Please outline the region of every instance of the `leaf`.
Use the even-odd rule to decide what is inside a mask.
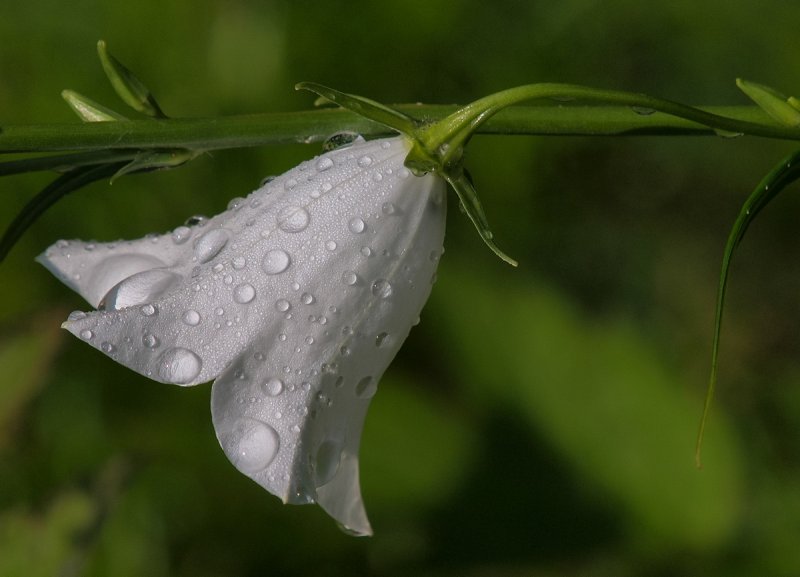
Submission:
[[[108,108],[93,101],[91,99],[71,90],[63,90],[62,97],[77,115],[85,122],[102,122],[123,120],[127,120],[125,117]]]
[[[715,314],[711,372],[697,439],[695,459],[697,466],[701,466],[701,451],[706,423],[714,393],[717,377],[722,316],[726,294],[729,271],[734,251],[742,240],[747,229],[759,213],[782,191],[800,177],[800,150],[786,158],[765,177],[745,201],[731,230],[725,247],[722,261]]]
[[[736,80],[737,86],[753,101],[773,118],[782,124],[793,127],[800,126],[800,111],[795,108],[786,96],[767,86],[747,81],[740,78]]]
[[[135,110],[153,118],[167,118],[150,91],[139,78],[112,55],[108,52],[106,44],[102,39],[97,44],[98,54],[105,72],[114,89],[123,101]]]

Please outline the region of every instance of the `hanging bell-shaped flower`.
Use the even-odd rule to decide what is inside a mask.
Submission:
[[[361,140],[315,158],[264,184],[247,198],[233,200],[225,212],[210,219],[195,219],[167,234],[111,243],[59,241],[38,259],[99,311],[73,313],[63,327],[115,360],[157,381],[187,386],[215,379],[212,391],[212,415],[217,436],[227,456],[238,469],[287,503],[318,503],[346,529],[356,534],[371,534],[359,491],[358,450],[365,414],[379,380],[414,324],[431,290],[445,231],[445,181],[434,175],[416,176],[403,166],[411,146],[407,138],[400,136],[367,142]]]

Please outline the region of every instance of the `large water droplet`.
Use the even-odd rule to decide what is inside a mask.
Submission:
[[[190,326],[197,326],[201,320],[201,316],[196,310],[190,309],[184,312],[184,314],[182,318],[184,323]]]
[[[148,333],[145,333],[142,338],[143,344],[148,348],[152,349],[158,347],[160,343],[158,338],[152,334]]]
[[[165,269],[151,269],[129,276],[118,283],[108,291],[101,301],[98,307],[101,310],[117,310],[150,302],[155,300],[166,292],[181,280],[180,276]],[[142,314],[146,314],[143,309]]]
[[[358,281],[358,277],[356,273],[352,270],[348,270],[343,273],[341,279],[343,283],[349,286],[355,285]]]
[[[378,279],[373,282],[371,289],[372,294],[380,298],[385,299],[390,297],[393,292],[393,288],[390,282],[385,279]]]
[[[316,169],[320,172],[326,171],[334,166],[334,163],[332,159],[326,156],[322,156],[324,157],[319,158],[316,164]]]
[[[284,384],[282,380],[274,377],[269,379],[263,384],[263,388],[265,393],[270,396],[277,396],[281,394],[284,389]]]
[[[288,268],[291,263],[290,255],[285,251],[281,249],[273,249],[266,253],[262,261],[262,269],[268,274],[273,275],[282,273]]]
[[[316,454],[315,470],[316,474],[316,483],[317,487],[321,487],[332,480],[338,471],[341,461],[342,453],[342,443],[334,440],[327,440],[320,444]]]
[[[322,147],[325,152],[348,146],[362,137],[354,132],[341,132],[333,135],[326,139]]]
[[[176,384],[188,384],[200,374],[202,366],[202,361],[195,353],[187,349],[178,347],[168,349],[159,357],[158,364],[158,374],[161,379],[166,382]]]
[[[309,305],[314,304],[315,300],[314,296],[309,293],[303,293],[301,296],[301,302],[304,304]]]
[[[172,239],[174,243],[179,245],[185,243],[191,236],[192,232],[190,228],[186,226],[179,226],[173,230],[172,235]]]
[[[365,398],[371,398],[375,393],[377,389],[377,384],[371,376],[368,376],[361,379],[356,385],[355,392],[358,397]]]
[[[236,302],[240,304],[246,304],[251,302],[255,297],[256,293],[255,288],[251,285],[246,283],[237,286],[234,290],[233,297]]]
[[[366,227],[365,222],[361,218],[355,217],[350,220],[348,224],[348,228],[352,233],[357,234],[363,233]]]
[[[285,232],[292,233],[297,233],[302,231],[308,226],[310,219],[309,213],[303,208],[299,206],[290,205],[285,207],[279,212],[277,217],[278,227]]]
[[[88,329],[85,329],[81,331],[79,336],[83,339],[88,341],[92,339],[94,335],[92,331]]]
[[[254,474],[266,468],[273,460],[278,452],[280,444],[277,432],[267,424],[256,419],[242,418],[235,425],[232,430],[221,437],[221,443],[226,454],[237,469],[246,474]]]
[[[188,218],[185,222],[185,226],[204,226],[207,222],[207,217],[200,215],[195,215]]]
[[[291,307],[291,305],[288,300],[284,299],[280,299],[276,301],[275,306],[276,310],[280,312],[287,312]]]
[[[157,312],[157,308],[153,304],[150,303],[140,306],[140,313],[144,316],[149,317],[154,316]]]
[[[207,232],[197,239],[194,246],[195,256],[200,263],[204,263],[209,261],[219,254],[221,250],[225,247],[229,239],[229,232],[224,229],[214,229]]]
[[[362,168],[366,168],[370,166],[373,162],[373,158],[372,157],[368,155],[364,155],[359,158],[357,162],[358,166]]]

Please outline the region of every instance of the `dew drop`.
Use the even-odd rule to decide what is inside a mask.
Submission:
[[[384,299],[388,298],[392,295],[393,291],[393,287],[387,280],[383,279],[376,279],[373,283],[371,288],[372,294],[380,298]]]
[[[327,152],[350,145],[361,137],[358,134],[354,132],[345,131],[345,132],[336,133],[325,140],[322,147],[323,151]]]
[[[386,215],[393,215],[397,213],[397,209],[395,205],[391,202],[387,202],[382,204],[382,212]]]
[[[357,234],[363,233],[366,227],[365,222],[361,218],[355,217],[350,220],[348,224],[348,228],[352,233]]]
[[[243,269],[246,265],[246,259],[243,257],[239,256],[232,259],[232,265],[235,270],[239,270]]]
[[[156,315],[157,311],[156,307],[152,304],[148,303],[140,307],[140,313],[144,316],[150,317]]]
[[[316,301],[315,300],[314,296],[309,293],[303,293],[301,296],[301,302],[306,305],[310,305],[314,303]]]
[[[385,340],[388,336],[388,332],[380,332],[376,337],[375,342],[375,346],[377,347],[381,347]]]
[[[202,361],[195,353],[187,349],[179,347],[175,347],[166,350],[159,358],[158,363],[158,375],[165,382],[177,384],[188,384],[200,374],[202,366]]]
[[[150,269],[132,275],[124,279],[115,285],[108,291],[99,304],[98,309],[103,310],[117,310],[150,302],[155,300],[166,292],[182,279],[179,275],[164,269]]]
[[[201,320],[201,316],[196,310],[190,309],[184,312],[182,319],[185,324],[189,326],[197,326]]]
[[[155,336],[149,333],[143,334],[142,340],[143,344],[148,348],[152,349],[158,347],[160,343],[159,339]]]
[[[266,253],[262,261],[262,269],[268,274],[273,275],[282,273],[290,266],[291,262],[290,255],[285,251],[281,249],[273,249]]]
[[[94,334],[91,330],[87,329],[85,329],[80,332],[80,337],[85,340],[90,340],[93,338]]]
[[[197,239],[194,246],[195,256],[200,263],[205,263],[217,256],[227,243],[229,239],[229,234],[227,230],[223,229],[214,229],[205,233]]]
[[[357,162],[358,166],[362,168],[366,168],[370,166],[373,162],[373,158],[372,157],[368,155],[364,155],[359,158]]]
[[[291,305],[288,300],[284,299],[280,299],[276,301],[275,306],[276,310],[280,312],[286,312],[291,309]]]
[[[316,454],[315,464],[316,482],[318,488],[330,482],[335,476],[340,466],[342,455],[342,443],[332,440],[327,440],[320,444]]]
[[[336,242],[332,240],[328,240],[325,244],[326,249],[330,251],[335,251],[337,247],[337,243]]]
[[[174,243],[178,245],[185,243],[191,236],[192,232],[190,228],[186,226],[179,226],[173,230],[171,237]]]
[[[229,202],[227,206],[227,210],[234,210],[238,209],[242,207],[245,199],[240,197],[233,197]]]
[[[70,313],[67,320],[70,321],[75,321],[80,320],[87,317],[87,315],[85,312],[76,310]]]
[[[355,272],[351,270],[346,270],[348,271],[343,272],[341,279],[343,284],[350,286],[356,285],[358,281],[358,277]]]
[[[200,215],[196,215],[189,217],[185,222],[186,227],[194,226],[204,226],[208,220],[206,216]]]
[[[236,302],[240,304],[246,304],[251,302],[255,297],[256,293],[255,289],[252,285],[248,284],[241,284],[235,288],[233,293],[233,297]]]
[[[320,172],[326,171],[334,166],[333,160],[328,157],[324,156],[319,158],[316,164],[316,169]]]
[[[273,460],[277,454],[280,444],[277,432],[267,424],[256,419],[242,418],[235,425],[232,430],[222,436],[222,446],[227,456],[237,469],[246,474],[254,474],[266,468]]]
[[[377,384],[371,376],[366,376],[360,380],[356,386],[355,391],[356,395],[361,398],[371,398],[375,393],[377,389]]]
[[[309,212],[300,206],[290,205],[283,208],[278,214],[277,219],[278,227],[285,232],[290,233],[297,233],[302,231],[309,225],[310,217]]]
[[[368,257],[372,256],[373,252],[371,248],[366,246],[365,246],[360,249],[360,251],[363,256]]]
[[[274,377],[267,380],[262,386],[266,394],[270,396],[278,396],[283,392],[284,388],[284,382],[280,379]]]
[[[115,352],[116,351],[116,347],[112,344],[107,342],[103,342],[101,345],[101,350],[107,354],[111,354]]]
[[[657,111],[651,107],[633,106],[630,108],[637,114],[643,116],[648,116],[653,114]]]

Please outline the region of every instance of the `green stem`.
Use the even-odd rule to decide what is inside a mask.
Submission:
[[[337,132],[348,130],[372,137],[392,133],[386,128],[342,109],[319,109],[307,111],[220,117],[215,118],[140,120],[94,123],[22,125],[0,126],[0,153],[43,152],[113,149],[184,148],[195,150],[209,150],[304,142],[319,142]],[[631,95],[625,106],[541,105],[508,107],[482,123],[476,132],[485,134],[554,135],[714,135],[715,129],[777,139],[800,140],[800,130],[778,125],[757,106],[709,107],[697,109],[676,104],[666,112],[679,113],[683,118],[659,112],[644,114],[634,111],[632,107],[655,109],[653,101],[664,102],[641,95]],[[427,105],[397,105],[396,109],[426,122],[439,121],[458,110],[459,106]],[[549,96],[571,96],[562,90]]]

